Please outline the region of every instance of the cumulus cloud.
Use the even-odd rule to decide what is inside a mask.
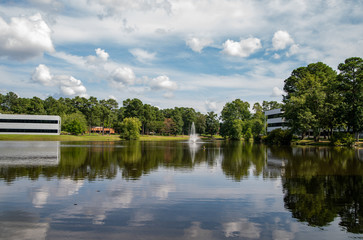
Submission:
[[[111,74],[111,79],[113,82],[122,86],[127,85],[132,85],[135,81],[135,75],[132,69],[128,67],[117,67]]]
[[[50,71],[49,69],[46,65],[40,64],[35,70],[32,75],[32,80],[46,86],[52,86],[56,83],[53,81],[53,77],[50,73]]]
[[[106,53],[104,49],[97,48],[96,50],[95,48],[96,54],[101,60],[106,61],[108,60],[109,56],[109,55],[107,52]]]
[[[276,32],[275,31],[272,41],[274,51],[275,50],[282,50],[286,48],[292,44],[294,43],[294,41],[291,37],[289,33],[285,31],[280,30]]]
[[[284,93],[284,91],[275,86],[272,91],[271,97],[281,97]]]
[[[107,62],[109,55],[104,49],[98,48],[96,50],[95,48],[96,56],[92,55],[89,56],[85,58],[86,62],[90,64],[97,64],[103,62]]]
[[[136,48],[135,49],[131,49],[129,52],[140,62],[144,62],[143,63],[151,61],[155,59],[155,57],[156,53],[150,53],[142,49]]]
[[[240,42],[236,42],[228,39],[223,45],[223,53],[224,53],[231,56],[243,57],[247,57],[262,47],[260,39],[256,38],[250,38],[242,40]]]
[[[60,89],[61,93],[67,96],[78,96],[85,97],[87,96],[85,87],[80,80],[77,79],[72,76],[64,75],[51,75],[49,68],[46,65],[40,64],[35,70],[33,73],[31,78],[34,82],[39,83],[45,86],[58,86]]]
[[[191,38],[186,41],[186,45],[188,46],[195,52],[201,53],[203,49],[204,48],[212,43],[212,41],[207,39],[200,39],[193,37],[195,38]]]
[[[152,79],[150,83],[150,87],[153,89],[158,90],[167,90],[172,91],[177,89],[178,88],[177,84],[169,79],[169,77],[163,75]]]
[[[45,52],[53,52],[54,50],[53,44],[50,36],[51,34],[51,30],[42,18],[42,17],[39,13],[27,18],[25,17],[17,17],[11,18],[10,23],[5,22],[3,18],[0,17],[0,56],[5,56],[11,59],[20,60],[26,60],[34,57],[41,56]]]
[[[72,76],[62,75],[58,76],[53,77],[59,82],[61,91],[64,95],[69,96],[79,96],[83,97],[88,95],[86,93],[86,89],[83,85],[81,81],[77,79]]]

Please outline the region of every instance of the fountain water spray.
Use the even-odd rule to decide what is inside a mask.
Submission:
[[[193,122],[191,127],[189,141],[191,143],[196,143],[199,139],[199,138],[195,131],[195,127],[194,122]]]

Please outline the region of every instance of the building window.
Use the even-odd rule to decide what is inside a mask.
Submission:
[[[48,120],[32,119],[0,119],[0,122],[5,123],[32,123],[49,124],[58,124],[58,120]]]
[[[0,129],[0,132],[5,133],[9,133],[7,132],[12,133],[16,132],[19,133],[58,133],[58,130],[56,129]]]

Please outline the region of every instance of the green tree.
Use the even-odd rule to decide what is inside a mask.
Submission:
[[[320,134],[323,129],[331,128],[331,120],[334,116],[335,109],[338,108],[337,101],[337,96],[333,96],[330,92],[335,86],[336,76],[336,72],[330,67],[323,63],[319,62],[317,63],[310,64],[306,67],[301,67],[293,71],[290,77],[286,79],[284,89],[287,94],[283,100],[285,104],[284,109],[285,111],[284,116],[291,128],[297,133],[301,133],[303,138],[305,132],[309,130],[313,130],[315,140],[319,141]]]
[[[207,113],[206,122],[206,133],[210,134],[211,136],[211,137],[217,133],[219,129],[219,121],[217,116],[218,115],[213,112],[209,112]]]
[[[282,108],[283,104],[281,103],[276,102],[278,101],[263,101],[262,106],[262,111],[266,111],[276,109]],[[260,110],[258,109],[256,110],[256,109],[254,105],[254,109],[255,111]]]
[[[196,115],[195,125],[196,131],[199,134],[204,134],[206,131],[206,115],[203,114],[199,112],[197,112]]]
[[[243,136],[243,121],[240,119],[233,119],[232,122],[231,126],[229,130],[229,138],[233,140],[241,140],[241,139]]]
[[[34,97],[30,99],[29,98],[29,102],[26,111],[27,115],[28,114],[45,115],[46,114],[46,110],[44,108],[44,101],[41,99],[37,97]]]
[[[131,140],[136,140],[140,138],[140,134],[141,128],[142,125],[140,120],[138,118],[132,117],[130,118],[125,118],[121,124],[121,131],[120,136],[122,139]]]
[[[220,134],[224,137],[230,137],[235,136],[235,132],[233,124],[233,121],[239,119],[237,120],[245,121],[250,119],[251,118],[251,114],[249,110],[250,106],[248,102],[245,102],[239,99],[237,99],[229,103],[226,103],[221,113],[222,126],[221,127]]]
[[[338,76],[340,94],[341,94],[343,98],[344,120],[348,126],[348,130],[352,130],[356,137],[357,142],[359,139],[358,133],[363,130],[363,59],[358,57],[353,57],[345,60],[345,62],[338,65],[338,69],[340,72]]]
[[[69,115],[65,115],[62,119],[62,130],[67,132],[73,134],[77,135],[82,134],[87,130],[87,122],[84,116],[81,112],[77,112]]]
[[[184,124],[183,119],[182,113],[181,109],[176,107],[172,112],[172,114],[171,118],[175,124],[175,130],[174,135],[181,134],[182,134]]]
[[[118,104],[116,100],[114,99],[110,99],[106,100],[100,100],[100,116],[101,124],[103,129],[102,133],[104,136],[104,127],[111,127],[111,124],[114,118],[116,118],[116,115],[115,111],[118,107]]]

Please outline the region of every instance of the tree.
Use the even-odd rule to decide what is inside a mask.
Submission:
[[[241,139],[243,136],[243,121],[240,119],[236,119],[232,120],[231,126],[229,130],[229,134],[230,139],[235,140],[241,140]]]
[[[189,132],[191,128],[193,122],[196,122],[196,118],[197,116],[195,110],[192,108],[180,108],[180,111],[182,116],[183,124],[183,128],[182,133],[185,134],[190,134]],[[200,133],[199,130],[198,133]]]
[[[166,135],[172,135],[170,134],[177,135],[177,129],[178,131],[176,124],[173,120],[172,118],[165,118],[164,123],[164,127],[162,129],[162,133]]]
[[[335,110],[339,106],[337,103],[338,99],[336,94],[332,93],[335,85],[336,77],[336,72],[330,67],[323,63],[319,62],[310,64],[306,67],[301,67],[293,71],[290,77],[285,80],[284,90],[288,94],[285,95],[283,100],[285,104],[284,109],[285,111],[284,116],[291,128],[296,132],[301,133],[303,138],[305,131],[313,130],[315,140],[318,141],[321,131],[324,129],[332,128],[330,120],[334,118]]]
[[[204,134],[206,131],[206,115],[203,114],[199,112],[197,112],[196,115],[195,125],[196,131],[199,134]]]
[[[223,137],[232,137],[232,135],[235,135],[232,124],[233,121],[238,119],[242,121],[243,121],[247,120],[251,118],[251,114],[249,110],[250,106],[248,102],[245,102],[239,99],[236,99],[230,103],[226,103],[222,110],[221,115],[222,125],[220,133]]]
[[[114,99],[110,99],[106,100],[100,100],[100,118],[103,130],[102,133],[104,136],[104,127],[110,127],[113,118],[116,118],[116,114],[115,111],[118,107],[118,104],[116,100]]]
[[[45,115],[46,113],[45,109],[44,108],[44,101],[41,99],[37,97],[34,97],[29,100],[29,103],[26,110],[26,113],[29,114]]]
[[[263,101],[262,106],[262,111],[266,111],[276,109],[282,108],[283,104],[281,103],[276,102],[278,101]],[[254,109],[257,113],[257,110],[259,110],[259,108],[255,108],[255,106],[254,104]]]
[[[127,140],[136,140],[140,138],[141,125],[142,125],[139,119],[137,118],[125,118],[121,124],[121,130],[120,137]]]
[[[84,116],[81,112],[77,112],[69,115],[65,115],[62,120],[62,129],[63,131],[67,131],[69,133],[77,135],[82,134],[87,130],[87,122]]]
[[[174,135],[181,134],[182,134],[184,124],[183,119],[182,113],[180,108],[175,108],[172,113],[171,119],[172,119],[175,124],[175,132],[173,133]]]
[[[353,57],[345,60],[345,62],[338,65],[338,69],[340,72],[338,76],[340,94],[341,94],[343,98],[344,120],[348,126],[348,130],[351,129],[355,135],[358,142],[359,138],[358,133],[363,130],[363,58]]]
[[[219,121],[216,114],[213,112],[208,112],[206,118],[206,133],[210,134],[212,138],[218,131],[219,129]]]

